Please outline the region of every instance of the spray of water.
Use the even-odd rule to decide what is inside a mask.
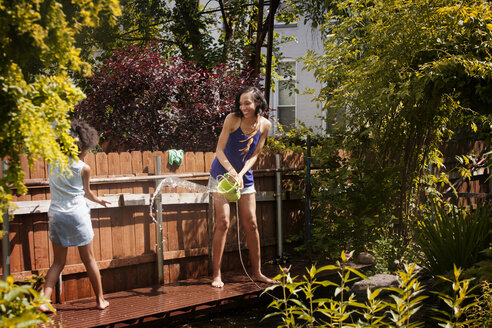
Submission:
[[[159,183],[151,197],[150,204],[150,215],[155,224],[157,222],[152,213],[152,209],[153,207],[154,201],[157,196],[161,191],[163,187],[170,187],[172,188],[181,187],[186,189],[192,191],[203,193],[213,192],[214,190],[208,188],[208,187],[195,183],[176,177],[166,177]]]

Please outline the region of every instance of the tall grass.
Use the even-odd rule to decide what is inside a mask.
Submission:
[[[471,267],[481,259],[481,252],[490,246],[491,240],[491,227],[492,214],[490,205],[484,205],[479,207],[473,211],[466,211],[462,209],[454,207],[448,208],[444,206],[433,203],[427,213],[421,216],[417,224],[414,228],[416,245],[418,245],[423,255],[422,259],[426,265],[434,275],[441,275],[452,271],[454,266],[466,269]]]

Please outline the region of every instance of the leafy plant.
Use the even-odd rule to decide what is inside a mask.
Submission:
[[[381,229],[380,237],[371,244],[368,249],[375,258],[375,263],[369,270],[375,273],[388,273],[395,272],[398,268],[398,264],[415,260],[416,256],[412,251],[411,245],[411,241],[405,240],[401,235],[392,233],[389,229],[385,230]]]
[[[420,219],[414,227],[415,237],[415,242],[419,247],[424,256],[423,260],[434,275],[444,274],[452,270],[455,265],[464,269],[469,268],[479,261],[481,256],[482,251],[489,247],[491,240],[491,214],[490,205],[485,204],[472,211],[468,211],[454,207],[432,203],[426,213],[423,213]]]
[[[372,327],[400,327],[404,328],[423,327],[424,323],[417,319],[417,315],[424,304],[424,300],[433,300],[424,295],[425,289],[419,282],[419,272],[414,264],[405,264],[402,270],[397,271],[399,287],[380,288],[373,290],[367,288],[367,301],[356,300],[353,294],[347,295],[350,291],[348,284],[359,278],[368,279],[365,275],[346,265],[347,258],[344,251],[341,256],[341,261],[337,261],[336,265],[327,265],[318,269],[313,265],[299,281],[290,275],[289,270],[283,270],[274,279],[280,283],[269,287],[263,293],[269,293],[279,288],[282,288],[282,296],[273,300],[268,307],[273,308],[275,312],[268,314],[264,319],[275,316],[282,316],[282,324],[278,327]],[[471,279],[464,279],[460,276],[462,271],[454,266],[454,277],[450,279],[444,276],[437,277],[445,282],[449,282],[452,286],[451,294],[444,292],[435,292],[439,299],[446,305],[444,309],[436,311],[442,315],[435,318],[442,327],[465,327],[483,328],[488,327],[492,314],[490,285],[487,281],[482,284],[482,295],[477,297],[471,293],[474,288],[470,284]],[[339,282],[317,280],[316,275],[327,270],[338,272]],[[327,287],[333,290],[332,297],[317,297],[315,291],[321,287]],[[381,291],[389,291],[391,295],[382,297]]]
[[[443,143],[451,139],[458,129],[476,130],[485,141],[490,139],[490,119],[492,68],[489,64],[491,54],[489,45],[492,38],[492,32],[490,28],[492,8],[489,1],[475,0],[464,3],[453,0],[413,0],[409,1],[389,0],[365,1],[339,0],[329,3],[334,8],[330,17],[322,22],[322,32],[325,37],[324,52],[310,52],[306,57],[306,67],[313,71],[319,82],[323,84],[317,99],[322,103],[331,135],[338,138],[337,146],[351,155],[350,163],[338,171],[338,177],[332,173],[320,182],[326,184],[325,203],[320,207],[324,212],[318,216],[332,222],[332,227],[338,229],[344,215],[349,228],[370,230],[375,221],[385,221],[392,215],[397,219],[395,228],[403,233],[422,200],[420,196],[424,186],[419,183],[429,174],[426,164]],[[332,148],[325,148],[325,154],[331,154]],[[379,217],[372,209],[380,207]],[[378,197],[387,196],[387,204]],[[329,231],[330,225],[320,231]]]
[[[352,268],[342,265],[348,260],[344,251],[341,255],[342,261],[334,265],[327,265],[317,269],[314,264],[310,269],[306,269],[307,273],[302,277],[302,281],[298,282],[295,281],[297,277],[292,278],[289,272],[282,270],[281,274],[278,275],[273,279],[279,281],[279,285],[270,286],[262,293],[267,293],[279,287],[282,287],[282,298],[274,299],[267,307],[276,309],[277,311],[267,315],[264,319],[274,316],[281,316],[285,327],[311,327],[315,326],[334,327],[340,327],[345,326],[347,322],[350,322],[351,315],[355,313],[354,307],[358,306],[353,294],[347,297],[350,288],[348,284],[352,282],[356,279],[353,275],[360,278],[367,279],[363,274]],[[339,283],[328,281],[320,281],[316,279],[316,275],[324,271],[331,271],[336,270],[340,279]],[[315,291],[321,287],[334,287],[334,299],[320,298],[315,298]],[[305,300],[306,304],[300,300]]]
[[[481,286],[482,293],[474,301],[472,306],[467,309],[467,319],[469,318],[471,322],[468,325],[468,327],[479,328],[488,328],[492,320],[492,291],[491,284],[487,281],[482,281]]]
[[[462,319],[467,311],[478,304],[477,301],[473,302],[468,302],[470,298],[475,298],[476,295],[471,294],[472,290],[478,286],[472,286],[470,282],[474,279],[468,279],[460,280],[460,276],[463,271],[454,266],[454,279],[450,279],[444,276],[439,276],[439,278],[452,284],[452,295],[448,295],[440,292],[434,292],[445,304],[451,311],[446,311],[435,309],[433,309],[445,317],[435,317],[440,322],[439,326],[447,328],[464,327],[462,326],[471,324],[475,320],[462,320]]]
[[[121,147],[127,150],[164,150],[172,148],[190,150],[213,151],[225,117],[233,109],[235,96],[240,89],[248,85],[258,86],[259,77],[231,62],[219,65],[210,70],[201,69],[196,64],[184,61],[181,57],[164,58],[154,43],[146,46],[135,45],[115,52],[113,57],[97,67],[89,83],[88,96],[75,110],[75,116],[82,117],[100,131],[103,131],[102,141],[107,143],[105,151],[115,151]]]
[[[7,328],[28,327],[38,327],[38,324],[53,322],[46,314],[38,310],[38,307],[43,304],[48,304],[50,308],[54,311],[54,309],[50,303],[46,300],[30,285],[16,285],[12,276],[9,276],[6,281],[0,281],[0,314],[2,326]]]
[[[27,190],[24,183],[24,173],[21,163],[21,154],[27,154],[27,160],[30,166],[40,158],[66,166],[68,161],[64,150],[75,156],[76,151],[69,133],[69,125],[68,114],[83,96],[81,89],[74,85],[69,73],[77,72],[87,74],[90,66],[81,59],[79,50],[74,46],[74,37],[84,25],[95,26],[100,11],[105,10],[109,13],[119,15],[118,0],[103,0],[96,3],[89,1],[78,1],[69,11],[65,5],[68,1],[43,1],[17,0],[17,1],[0,1],[0,19],[2,27],[0,31],[0,104],[0,159],[8,159],[8,167],[0,178],[0,223],[11,205],[13,191],[23,195]]]
[[[419,283],[417,274],[419,273],[415,270],[415,264],[404,264],[404,271],[397,271],[398,277],[399,287],[390,287],[386,289],[396,293],[389,296],[393,299],[393,303],[388,303],[389,309],[389,318],[395,327],[409,328],[422,326],[422,323],[417,321],[413,321],[412,318],[420,308],[422,305],[422,301],[428,296],[421,295],[425,288]]]

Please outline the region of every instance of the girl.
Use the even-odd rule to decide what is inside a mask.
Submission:
[[[85,201],[84,196],[90,200],[107,207],[108,202],[99,198],[91,191],[89,182],[90,176],[90,167],[81,160],[77,161],[70,159],[69,166],[70,173],[61,172],[59,167],[49,167],[49,174],[51,198],[50,207],[48,212],[49,220],[49,234],[53,245],[54,261],[47,274],[44,289],[44,297],[50,299],[57,280],[65,265],[67,248],[71,246],[77,246],[80,256],[85,267],[96,296],[97,309],[104,309],[110,304],[104,299],[100,274],[93,252],[92,240],[94,235],[91,222],[90,209]],[[80,152],[79,156],[82,160],[90,149],[97,145],[99,138],[95,129],[83,121],[74,120],[71,124],[71,136],[79,140],[76,143]],[[48,312],[52,310],[48,304],[43,304],[39,309],[44,312]]]
[[[263,275],[261,271],[260,243],[256,215],[256,202],[253,175],[251,169],[265,143],[271,124],[268,120],[260,115],[266,107],[266,102],[260,90],[254,87],[246,87],[237,94],[235,101],[235,111],[226,117],[218,142],[216,150],[216,157],[213,162],[210,173],[209,189],[216,190],[218,176],[228,174],[230,178],[235,180],[239,183],[241,196],[237,203],[240,218],[246,233],[246,237],[252,268],[252,279],[267,283],[275,282]],[[222,194],[214,193],[214,203],[216,217],[212,256],[213,268],[213,277],[212,286],[219,288],[224,286],[221,276],[221,263],[230,221],[230,208],[229,203]]]

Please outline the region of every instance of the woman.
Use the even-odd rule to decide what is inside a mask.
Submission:
[[[233,179],[239,183],[241,198],[237,201],[239,216],[246,233],[246,237],[252,268],[252,278],[257,281],[268,283],[275,283],[261,273],[260,243],[256,215],[256,202],[253,175],[251,169],[265,143],[271,124],[268,120],[260,115],[266,107],[266,102],[260,90],[254,87],[246,87],[239,92],[235,100],[235,111],[226,117],[218,142],[216,152],[216,157],[213,162],[210,173],[209,188],[215,190],[220,176],[228,173],[229,179]],[[216,219],[212,253],[213,271],[212,287],[220,288],[224,286],[221,276],[221,264],[227,233],[230,223],[230,205],[224,196],[215,193],[214,202]]]

